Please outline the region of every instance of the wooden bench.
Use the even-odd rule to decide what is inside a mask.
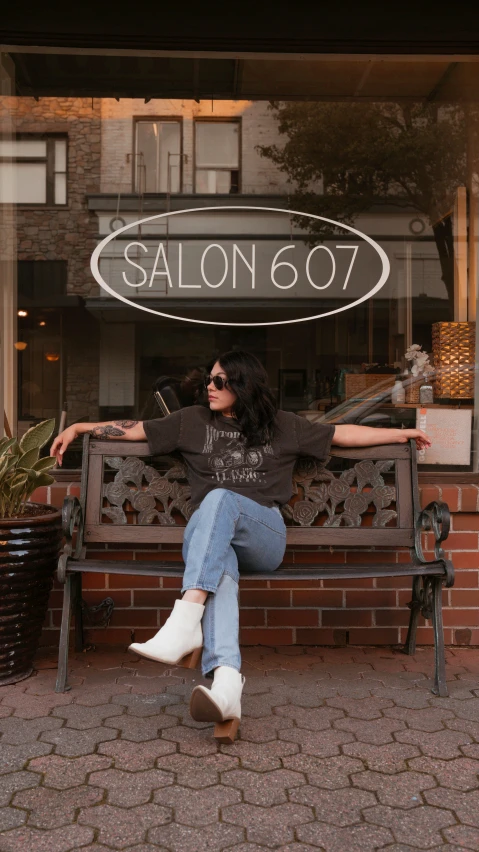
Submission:
[[[301,566],[285,563],[274,573],[254,573],[256,580],[313,580],[411,576],[412,596],[409,628],[404,652],[414,654],[419,613],[433,622],[435,654],[434,693],[447,696],[442,615],[442,585],[451,586],[454,581],[454,569],[441,547],[449,532],[450,515],[446,503],[432,503],[421,511],[419,505],[415,442],[367,448],[333,448],[326,466],[308,458],[299,459],[293,475],[293,497],[282,509],[287,526],[287,545],[303,545],[352,550],[392,549],[391,561],[350,564],[322,564]],[[146,442],[100,441],[85,435],[80,499],[67,496],[63,508],[63,524],[66,541],[58,566],[58,578],[64,585],[64,593],[56,692],[67,690],[68,644],[72,612],[75,619],[75,649],[83,649],[82,615],[87,607],[82,600],[81,577],[83,572],[180,577],[183,572],[181,563],[162,560],[161,549],[152,561],[111,561],[87,558],[87,547],[98,543],[167,545],[182,543],[184,527],[192,512],[185,464],[180,457],[151,457]],[[423,531],[432,531],[435,539],[435,558],[430,562],[424,556],[421,539]],[[409,548],[410,561],[396,563],[394,551],[398,548]],[[103,603],[109,615],[114,604],[111,598]]]

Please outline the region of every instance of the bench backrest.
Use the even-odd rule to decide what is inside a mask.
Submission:
[[[363,448],[332,448],[330,458],[325,466],[310,458],[299,458],[293,474],[293,497],[282,509],[286,524],[288,544],[322,544],[330,546],[412,546],[414,542],[414,522],[419,510],[415,442]],[[180,455],[152,458],[146,442],[100,441],[86,434],[84,440],[81,498],[85,520],[85,542],[178,543],[182,541],[184,527],[192,512],[185,464]]]

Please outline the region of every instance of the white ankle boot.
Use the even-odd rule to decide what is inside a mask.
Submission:
[[[150,639],[144,643],[133,643],[129,646],[128,650],[148,659],[164,663],[185,665],[192,668],[196,667],[200,657],[203,641],[201,622],[205,606],[178,598],[175,602],[173,611],[161,629]]]
[[[193,690],[190,701],[190,711],[192,718],[198,721],[216,722],[214,733],[215,738],[221,742],[233,743],[241,717],[241,697],[245,679],[237,670],[227,666],[220,666],[215,669],[213,684],[210,690],[203,686],[198,686]]]

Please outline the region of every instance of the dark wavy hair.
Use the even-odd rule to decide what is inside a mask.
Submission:
[[[232,408],[232,412],[236,419],[240,428],[247,447],[261,446],[272,441],[275,433],[275,427],[274,423],[277,410],[277,403],[268,383],[268,376],[264,367],[257,357],[248,352],[239,350],[226,352],[213,360],[207,367],[209,375],[215,363],[219,363],[222,369],[226,374],[230,388],[238,396]]]

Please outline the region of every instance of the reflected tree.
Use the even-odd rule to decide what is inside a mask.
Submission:
[[[349,224],[380,201],[399,207],[411,207],[427,219],[433,230],[441,266],[441,274],[450,299],[454,299],[454,275],[452,213],[457,186],[467,184],[467,127],[471,126],[468,108],[461,105],[440,105],[425,102],[401,104],[385,103],[274,103],[269,104],[278,122],[279,133],[285,138],[284,144],[257,147],[260,154],[274,162],[295,185],[294,206],[308,213],[325,216]],[[310,231],[312,244],[333,235],[334,229],[324,223],[306,218],[299,223]]]

